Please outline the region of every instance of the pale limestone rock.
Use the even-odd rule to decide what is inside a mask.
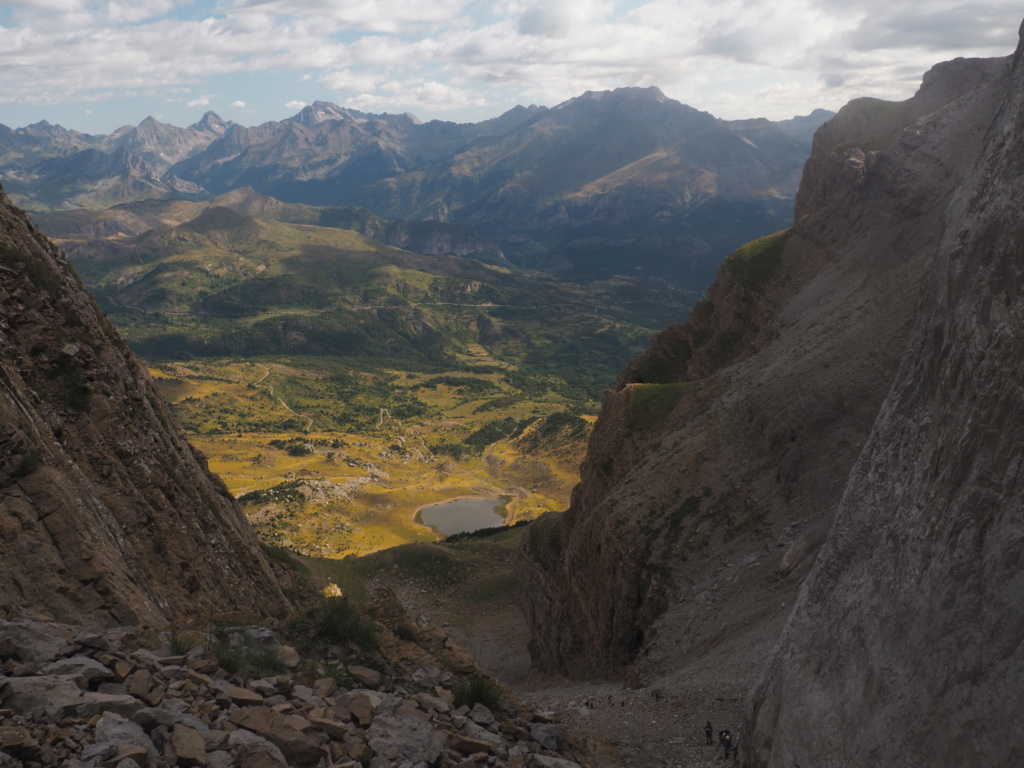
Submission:
[[[291,725],[285,716],[271,709],[261,706],[241,708],[230,715],[230,721],[234,724],[258,734],[277,746],[288,762],[300,766],[315,766],[324,755],[318,743]]]
[[[367,743],[376,755],[384,756],[393,761],[401,762],[408,761],[414,763],[422,762],[433,763],[439,758],[443,750],[442,744],[434,738],[434,727],[421,719],[384,714],[375,718],[366,735]]]
[[[350,666],[347,670],[348,673],[357,684],[365,688],[375,689],[379,687],[381,679],[381,675],[378,671],[362,666]]]
[[[195,766],[206,768],[208,763],[206,752],[206,743],[200,732],[187,726],[179,724],[174,726],[171,738],[171,748],[176,757],[177,765],[186,767]]]

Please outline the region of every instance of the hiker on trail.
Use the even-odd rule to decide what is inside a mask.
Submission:
[[[733,738],[729,731],[723,731],[724,736],[721,739],[721,743],[724,751],[723,760],[728,760],[730,756],[730,752],[734,760],[738,758],[738,743],[739,737]]]
[[[706,737],[706,744],[713,746],[713,742],[712,738],[714,730],[709,719],[705,724],[704,730]]]

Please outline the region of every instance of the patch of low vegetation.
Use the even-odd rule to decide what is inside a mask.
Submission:
[[[654,429],[664,423],[683,395],[693,385],[687,382],[674,382],[666,384],[643,384],[633,385],[630,390],[630,401],[629,424],[631,428],[642,431]]]
[[[540,418],[518,438],[518,444],[521,450],[527,453],[536,452],[545,446],[568,441],[585,441],[590,429],[589,423],[578,415],[568,412],[556,412]]]
[[[493,679],[483,676],[476,676],[462,682],[457,683],[452,686],[452,693],[454,697],[454,704],[456,708],[464,706],[471,708],[478,703],[493,711],[500,711],[503,706],[503,698],[501,688]]]
[[[259,678],[284,672],[286,667],[279,648],[262,645],[254,645],[248,642],[242,627],[217,627],[207,637],[208,650],[217,660],[220,667],[230,674],[247,679]]]
[[[192,645],[188,637],[176,629],[172,629],[167,638],[167,642],[172,656],[179,656],[187,654]]]
[[[306,456],[314,453],[314,447],[305,440],[301,438],[292,438],[287,440],[279,439],[271,439],[268,444],[285,452],[290,456]]]
[[[506,525],[483,528],[472,531],[461,532],[447,536],[444,540],[445,544],[450,544],[467,539],[480,539],[499,535],[511,529],[517,528],[531,524],[532,520],[520,520],[510,525]]]
[[[725,266],[739,283],[750,290],[759,290],[777,275],[781,266],[783,249],[790,233],[788,229],[755,240],[738,249],[726,259]]]
[[[267,489],[248,492],[238,497],[239,502],[245,504],[265,504],[269,503],[284,504],[292,502],[304,504],[307,497],[303,490],[306,486],[305,481],[287,481]]]
[[[503,419],[492,421],[470,434],[463,442],[474,450],[481,451],[489,445],[502,439],[513,439],[519,436],[535,419],[531,418],[521,419],[511,417]]]
[[[458,584],[467,577],[467,568],[448,549],[434,544],[424,543],[417,543],[391,549],[394,563],[400,576],[420,582],[426,582],[436,586]]]
[[[498,385],[491,380],[479,377],[449,375],[433,377],[413,385],[412,389],[436,388],[441,385],[462,390],[468,393],[479,394],[499,389]]]
[[[515,595],[518,587],[518,581],[512,573],[505,573],[484,579],[470,587],[463,595],[466,600],[473,603],[487,603]]]
[[[323,598],[289,621],[288,631],[300,645],[300,651],[323,655],[333,646],[352,647],[366,651],[374,651],[379,645],[379,639],[375,625],[347,596]]]

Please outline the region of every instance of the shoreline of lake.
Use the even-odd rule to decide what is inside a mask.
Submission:
[[[462,501],[494,502],[489,511],[501,520],[497,525],[482,525],[474,530],[507,525],[510,512],[508,505],[512,502],[514,497],[510,495],[502,495],[497,497],[476,495],[462,495],[447,499],[422,505],[414,511],[412,518],[414,524],[428,529],[438,536],[445,537],[453,535],[458,532],[445,533],[437,526],[429,524],[423,521],[422,512],[426,509]]]

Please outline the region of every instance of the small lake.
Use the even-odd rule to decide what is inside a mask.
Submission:
[[[505,499],[459,499],[427,506],[421,509],[416,518],[425,525],[430,526],[446,536],[504,525],[504,516],[498,511],[505,502]]]

